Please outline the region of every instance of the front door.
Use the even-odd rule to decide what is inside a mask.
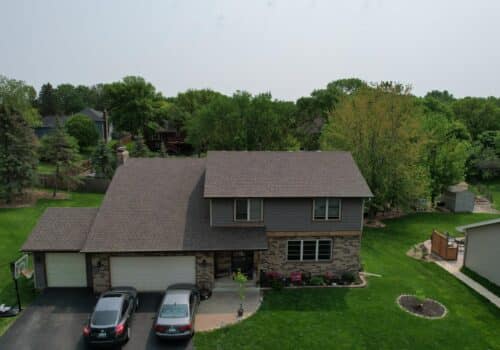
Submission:
[[[248,277],[246,278],[252,279],[253,275],[253,263],[254,255],[253,251],[238,251],[232,252],[231,263],[231,271],[234,273],[240,271]]]

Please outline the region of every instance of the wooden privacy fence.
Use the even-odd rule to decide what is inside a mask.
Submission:
[[[454,240],[450,240],[448,235],[444,235],[436,230],[433,230],[431,238],[431,251],[435,254],[443,259],[448,260],[456,260],[458,253],[458,247]]]

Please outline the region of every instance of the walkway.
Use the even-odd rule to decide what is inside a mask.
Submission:
[[[497,306],[500,309],[500,298],[472,279],[459,271],[463,265],[464,253],[463,249],[458,251],[458,256],[456,261],[447,261],[443,260],[438,257],[432,255],[433,261],[438,265],[447,271],[468,286]],[[430,253],[431,250],[431,241],[429,240],[424,242],[424,244]]]
[[[201,302],[196,317],[195,328],[197,332],[209,331],[230,325],[238,322],[254,314],[260,306],[262,299],[260,288],[256,287],[254,282],[249,281],[245,290],[245,299],[243,302],[244,313],[243,317],[237,317],[237,311],[241,303],[238,292],[237,284],[228,277],[223,279],[216,279],[215,286],[211,297],[207,300]]]

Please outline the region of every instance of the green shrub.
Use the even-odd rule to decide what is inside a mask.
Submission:
[[[356,276],[351,272],[346,272],[342,274],[342,281],[346,283],[351,284],[355,282],[356,280]]]
[[[282,280],[280,279],[274,279],[276,280],[272,280],[271,285],[272,289],[276,291],[280,291],[283,290],[284,286],[284,284]]]
[[[321,276],[314,276],[309,280],[310,285],[317,286],[326,284],[325,283],[324,278]]]

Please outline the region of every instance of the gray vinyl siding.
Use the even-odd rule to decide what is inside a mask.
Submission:
[[[474,207],[475,194],[469,191],[455,192],[449,192],[447,191],[442,198],[444,202],[446,207],[450,210],[454,212],[473,212]]]
[[[263,202],[264,206],[264,225],[268,231],[322,231],[361,230],[363,199],[359,198],[342,198],[341,211],[341,219],[328,221],[312,221],[312,212],[313,200],[309,198],[265,198]],[[212,226],[235,226],[234,217],[233,199],[212,199]]]
[[[464,265],[473,271],[494,283],[500,286],[500,224],[494,224],[490,225],[468,229],[466,235],[466,245],[464,261]]]

